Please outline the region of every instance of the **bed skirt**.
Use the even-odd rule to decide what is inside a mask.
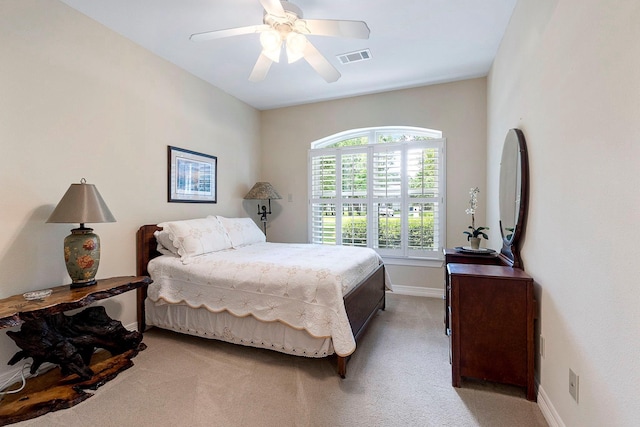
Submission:
[[[334,354],[331,338],[317,338],[312,336],[304,330],[297,330],[279,322],[262,322],[251,316],[243,317],[236,317],[225,311],[220,313],[213,313],[204,308],[192,308],[186,305],[178,304],[163,304],[157,305],[148,299],[145,301],[146,321],[146,326],[153,326],[182,333],[207,338],[225,341],[231,343],[267,349],[293,355],[319,358]]]

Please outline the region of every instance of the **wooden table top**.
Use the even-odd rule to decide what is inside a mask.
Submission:
[[[460,264],[452,263],[447,265],[447,268],[450,275],[481,276],[496,278],[509,278],[526,279],[528,280],[532,279],[529,275],[522,270],[504,266],[492,265],[470,264]]]
[[[27,300],[22,295],[16,295],[0,300],[0,329],[19,325],[28,320],[32,320],[42,316],[54,314],[86,306],[96,301],[112,297],[128,291],[149,285],[152,281],[148,276],[126,276],[101,279],[94,285],[72,289],[69,284],[53,287],[51,295],[42,299],[34,300]]]

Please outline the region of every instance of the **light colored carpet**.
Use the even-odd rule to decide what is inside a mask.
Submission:
[[[370,426],[547,426],[536,403],[527,401],[521,389],[467,381],[462,388],[452,388],[447,338],[443,332],[443,304],[442,300],[389,294],[386,311],[379,313],[363,336],[356,352],[347,365],[347,378],[343,380],[336,375],[335,359],[311,359],[286,355],[271,351],[245,347],[152,329],[145,334],[144,342],[149,346],[134,359],[135,365],[96,391],[94,396],[74,407],[20,423],[15,426]]]

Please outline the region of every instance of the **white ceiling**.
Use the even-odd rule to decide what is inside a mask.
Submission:
[[[311,36],[307,37],[343,75],[337,82],[327,83],[303,60],[288,65],[285,61],[274,63],[263,82],[251,83],[247,79],[261,51],[258,34],[251,34],[196,43],[188,39],[192,33],[262,24],[263,8],[257,0],[60,0],[154,53],[260,110],[477,77],[486,75],[490,67],[517,0],[415,0],[393,1],[293,0],[303,11],[305,18],[324,19],[362,20],[368,24],[371,34],[368,40]],[[366,49],[371,50],[372,60],[342,65],[335,55]]]

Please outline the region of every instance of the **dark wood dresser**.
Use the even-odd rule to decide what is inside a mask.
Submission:
[[[533,279],[522,270],[504,266],[494,265],[450,263],[446,266],[447,274],[448,328],[450,336],[452,374],[452,385],[460,388],[461,376],[525,387],[527,400],[536,400],[534,381],[534,321],[536,306],[533,290]]]
[[[499,265],[506,265],[506,262],[495,252],[484,254],[477,254],[460,252],[452,248],[450,249],[444,249],[445,263],[445,267],[450,263],[466,264]],[[445,301],[445,315],[444,319],[445,333],[450,336],[449,319],[449,306],[450,308],[448,286],[449,288],[449,274],[447,268],[445,268],[445,293],[444,297]]]

